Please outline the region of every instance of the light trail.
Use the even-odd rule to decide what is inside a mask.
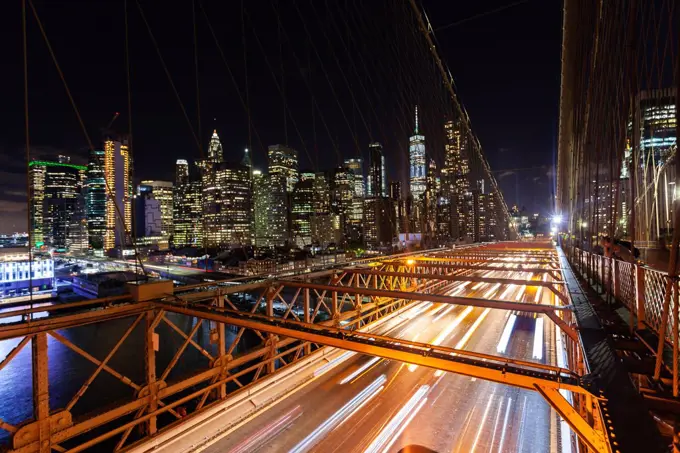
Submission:
[[[332,360],[314,372],[314,377],[317,377],[325,373],[336,366],[345,361],[356,354],[356,352],[349,351],[344,353],[338,357]]]
[[[429,315],[432,316],[433,316],[438,313],[447,306],[445,305],[447,304],[439,304],[439,307],[438,307],[430,312]]]
[[[500,299],[505,299],[508,294],[513,291],[516,286],[517,285],[511,284],[504,290],[505,291],[501,294]]]
[[[430,385],[422,385],[403,407],[397,413],[383,429],[363,453],[375,453],[388,451],[393,444],[427,401],[426,395],[429,393]]]
[[[438,321],[449,313],[457,306],[453,305],[447,308],[447,309],[432,320],[432,323],[434,323]]]
[[[486,308],[473,324],[468,330],[460,341],[455,345],[455,349],[463,349],[469,339],[483,321],[490,311],[490,308]]]
[[[512,333],[516,319],[516,315],[512,314],[508,319],[505,326],[498,344],[496,350],[499,353],[505,353],[509,342],[510,337]]]
[[[544,328],[544,320],[542,316],[538,316],[536,320],[535,325],[535,329],[533,343],[533,347],[532,358],[534,359],[543,360],[543,350]]]
[[[490,297],[490,295],[494,294],[498,289],[501,285],[501,283],[497,283],[491,287],[484,295],[483,297],[486,298]]]
[[[229,451],[229,453],[248,453],[256,450],[268,441],[272,439],[282,431],[292,424],[295,420],[301,416],[303,412],[300,405],[298,405],[283,416],[270,424],[261,429],[249,437]]]
[[[446,337],[448,337],[461,322],[472,312],[473,308],[472,306],[468,306],[465,310],[458,315],[438,336],[432,341],[431,345],[440,345]]]
[[[470,452],[474,453],[475,450],[479,441],[482,430],[486,422],[487,418],[495,392],[495,387],[494,391],[490,397],[485,409],[482,419],[482,421],[479,426]]]
[[[510,409],[512,402],[512,398],[508,396],[508,405],[507,403],[504,419],[502,432],[498,450],[497,449],[498,453],[504,453],[503,447],[505,439],[507,427],[508,427],[508,421]]]
[[[340,382],[341,385],[345,384],[351,381],[358,376],[382,359],[379,357],[374,357],[369,361],[355,371],[345,378]]]
[[[312,447],[324,436],[329,432],[338,428],[367,403],[381,392],[384,388],[384,384],[387,380],[386,375],[383,374],[335,413],[293,448],[289,452],[296,453],[303,453]]]
[[[491,439],[490,446],[493,446],[494,444],[495,439],[498,432],[498,426],[503,408],[504,404],[504,400],[501,396],[500,400],[500,404],[496,415],[495,420],[493,431],[493,435]]]

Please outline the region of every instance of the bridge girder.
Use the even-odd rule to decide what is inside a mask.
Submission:
[[[550,366],[461,350],[360,332],[358,333],[328,326],[317,325],[203,306],[184,306],[162,302],[159,307],[169,311],[269,333],[360,353],[408,363],[521,388],[538,392],[564,417],[582,441],[599,453],[610,453],[602,428],[597,422],[593,428],[561,394],[559,390],[566,390],[582,396],[594,406],[590,410],[599,410],[598,399],[580,384],[580,378],[570,371]]]
[[[339,293],[384,298],[427,301],[435,303],[441,303],[499,309],[532,313],[544,314],[557,324],[572,340],[578,342],[578,335],[572,323],[566,321],[557,314],[561,312],[566,316],[571,316],[571,308],[566,306],[562,307],[531,303],[523,303],[467,297],[446,296],[438,294],[429,294],[418,292],[398,291],[363,287],[318,284],[291,280],[279,280],[275,283],[293,288],[306,288],[333,293]],[[375,275],[376,280],[380,275]]]

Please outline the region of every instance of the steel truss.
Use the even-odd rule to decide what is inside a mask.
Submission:
[[[24,321],[0,327],[0,340],[21,338],[18,344],[0,363],[0,370],[12,361],[29,342],[32,346],[34,398],[34,418],[16,425],[0,420],[0,428],[11,433],[13,452],[81,451],[116,437],[115,451],[141,442],[161,430],[170,429],[187,416],[219,403],[238,391],[311,354],[321,346],[332,346],[466,375],[537,391],[567,420],[584,442],[596,451],[609,451],[599,414],[603,401],[591,394],[580,379],[585,371],[577,335],[572,326],[571,311],[566,307],[439,295],[460,280],[533,285],[538,282],[507,279],[483,279],[470,275],[477,268],[441,266],[436,270],[420,260],[416,273],[406,267],[404,258],[402,270],[386,261],[367,269],[342,269],[311,274],[291,280],[274,280],[242,284],[210,291],[191,292],[140,303],[130,303],[123,299],[70,304],[65,307],[81,312],[63,312],[64,306],[15,311],[0,317],[21,315]],[[358,330],[398,310],[405,309],[413,301],[425,301],[522,311],[546,315],[558,324],[566,334],[570,370],[529,362],[368,334]],[[47,351],[48,335],[96,367],[63,409],[50,408]],[[131,321],[104,358],[97,358],[83,345],[70,340],[62,331],[76,326],[124,319]],[[78,404],[99,376],[107,373],[130,388],[130,397],[113,407],[95,414],[78,414]],[[140,381],[125,375],[112,366],[112,360],[134,331],[143,331],[144,376]],[[188,377],[173,379],[172,371],[182,359],[187,349],[194,349],[208,360],[209,366]],[[181,343],[164,369],[157,369],[156,356],[162,342],[157,327],[166,324],[171,335],[178,335]],[[239,310],[230,295],[243,292],[255,294],[256,302],[249,311]],[[236,347],[247,331],[259,338],[259,345],[236,355]],[[198,320],[188,332],[179,327],[169,314],[194,317]],[[202,343],[196,332],[207,323],[214,348]],[[561,397],[559,390],[572,391],[577,410]],[[238,329],[235,338],[228,342],[225,333],[226,325]],[[53,313],[46,318],[30,319],[37,311]],[[175,423],[160,423],[159,416],[174,418]],[[104,425],[107,430],[86,436]],[[312,275],[326,283],[309,282]],[[554,278],[549,285],[537,284],[555,289]],[[447,252],[436,252],[443,261]],[[497,253],[499,259],[504,259],[505,253]]]

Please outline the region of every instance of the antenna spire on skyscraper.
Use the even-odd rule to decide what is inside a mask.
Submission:
[[[418,106],[416,103],[415,110],[415,129],[414,133],[417,134],[419,133],[419,129],[418,110]]]

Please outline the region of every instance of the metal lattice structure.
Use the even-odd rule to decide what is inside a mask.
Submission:
[[[0,373],[30,342],[33,367],[33,419],[15,425],[2,421],[0,427],[11,434],[11,452],[82,451],[91,448],[120,450],[154,437],[159,432],[175,429],[184,419],[222,402],[314,353],[326,345],[457,373],[537,391],[566,419],[582,443],[595,451],[610,451],[600,409],[604,403],[582,381],[586,371],[567,296],[563,289],[554,250],[516,250],[484,247],[363,261],[355,267],[316,272],[285,279],[272,279],[204,289],[196,288],[171,295],[158,294],[143,302],[124,297],[29,310],[17,310],[0,314],[5,318],[21,316],[22,320],[0,326],[0,339],[18,339],[16,347],[0,362]],[[366,331],[372,324],[409,307],[414,301],[476,306],[546,315],[562,329],[569,360],[569,369],[382,336]],[[96,367],[63,408],[51,408],[49,400],[48,341],[50,337]],[[448,296],[443,294],[453,283],[462,281],[538,286],[555,294],[556,306]],[[84,325],[112,322],[125,319],[125,328],[103,358],[88,353],[88,345],[69,338],[71,332]],[[104,374],[129,387],[129,397],[93,412],[79,412],[79,402]],[[134,355],[144,371],[142,380],[132,378],[114,359],[134,334],[143,336],[143,352]],[[546,280],[484,278],[471,274],[479,260],[499,264],[498,268],[535,272],[545,275]],[[190,350],[204,358],[207,366],[180,376],[173,372]],[[158,348],[170,346],[167,335],[180,337],[167,363],[159,363]],[[253,296],[254,304],[247,310],[239,302],[245,293]],[[574,398],[573,407],[558,391],[569,390]],[[246,349],[239,348],[240,341],[248,335],[253,341]],[[48,317],[32,319],[33,313],[48,312]],[[197,335],[200,329],[208,327],[209,335]],[[480,268],[497,267],[493,264],[480,264]],[[228,338],[226,330],[236,334]]]

